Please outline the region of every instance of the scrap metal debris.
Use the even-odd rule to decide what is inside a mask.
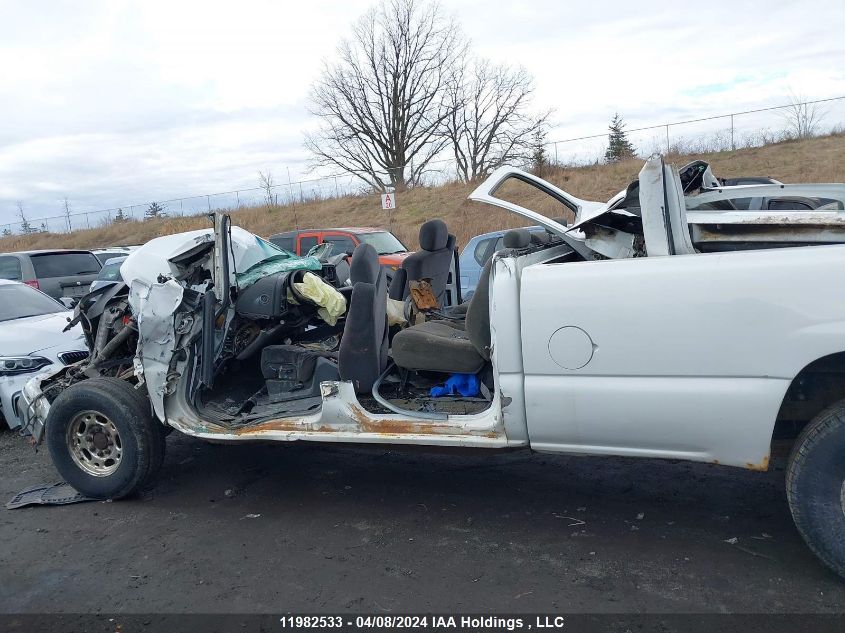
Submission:
[[[584,521],[573,517],[561,515],[553,513],[554,518],[564,519],[573,521],[566,526],[570,527],[584,525],[587,523]]]
[[[58,482],[51,484],[44,484],[31,487],[16,494],[6,505],[6,509],[15,509],[32,505],[64,505],[88,501],[95,501],[95,499],[83,495],[65,482]]]

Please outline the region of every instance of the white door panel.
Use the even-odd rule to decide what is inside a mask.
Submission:
[[[661,377],[620,377],[527,375],[525,380],[526,408],[531,446],[536,450],[679,458],[761,468],[767,463],[772,426],[789,381],[763,378]]]

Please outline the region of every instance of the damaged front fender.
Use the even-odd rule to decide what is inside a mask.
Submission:
[[[135,373],[139,381],[146,382],[150,400],[154,411],[159,420],[165,421],[164,399],[168,389],[168,377],[171,361],[176,350],[177,336],[177,323],[176,313],[183,300],[184,288],[174,280],[169,279],[161,283],[149,285],[139,280],[133,281],[130,288],[129,302],[138,324],[139,338],[135,361]]]

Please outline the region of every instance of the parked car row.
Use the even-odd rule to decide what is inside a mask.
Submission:
[[[21,390],[28,379],[40,371],[48,371],[53,367],[74,363],[89,356],[81,327],[67,328],[73,306],[96,285],[119,279],[119,263],[138,246],[123,246],[90,251],[66,249],[19,251],[0,254],[0,414],[5,425],[13,429],[19,427],[22,419],[20,407]]]
[[[0,280],[18,281],[37,289],[58,300],[65,298],[77,300],[88,292],[91,284],[97,277],[106,261],[117,256],[125,257],[137,247],[116,247],[91,251],[66,249],[20,251],[16,252],[0,253]]]
[[[30,285],[14,281],[0,280],[0,412],[7,426],[14,429],[20,426],[23,418],[20,406],[22,389],[29,378],[39,372],[74,363],[87,357],[88,352],[81,328],[77,326],[65,331],[72,313],[67,306]]]

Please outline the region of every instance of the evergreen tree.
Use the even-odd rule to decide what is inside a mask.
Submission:
[[[605,160],[610,163],[634,157],[635,155],[635,149],[628,139],[627,134],[624,129],[625,125],[620,115],[616,112],[609,126],[608,143],[608,147],[605,154]]]
[[[145,213],[146,219],[161,218],[166,216],[165,212],[163,207],[156,202],[152,202],[149,206]]]
[[[532,134],[532,142],[531,167],[534,174],[539,176],[543,174],[549,165],[549,161],[545,146],[545,142],[546,132],[545,128],[541,126]]]
[[[113,220],[114,223],[123,223],[129,221],[128,215],[124,212],[122,208],[119,208],[117,211]]]
[[[2,236],[4,237],[11,236],[12,234],[12,232],[10,228],[9,227],[5,227],[2,232]]]
[[[40,226],[40,232],[44,233],[48,233],[49,231],[46,222],[42,222]]]
[[[26,235],[38,232],[38,229],[31,224],[26,217],[23,208],[23,204],[19,201],[17,204],[18,209],[18,213],[20,220],[21,232]]]

